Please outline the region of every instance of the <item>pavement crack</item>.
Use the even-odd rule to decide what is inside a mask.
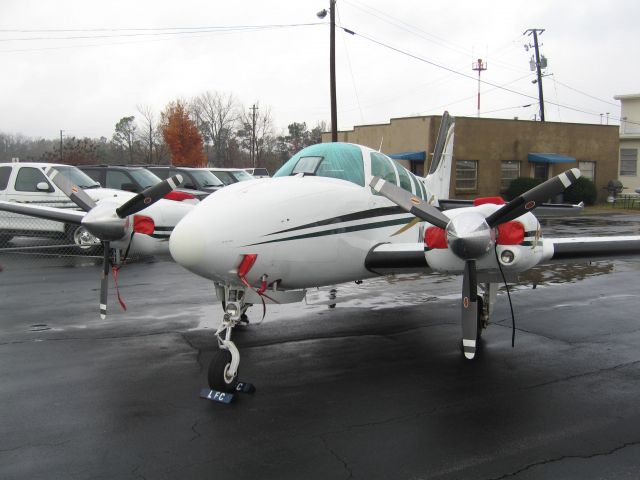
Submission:
[[[346,478],[347,480],[353,478],[353,472],[351,468],[348,464],[335,450],[330,447],[326,438],[325,437],[326,434],[320,434],[319,437],[323,444],[325,449],[337,460],[343,465],[343,467],[348,474]]]
[[[190,442],[195,440],[201,437],[202,436],[201,434],[196,428],[198,424],[198,421],[196,421],[192,424],[191,429],[195,435],[189,440]]]
[[[141,467],[141,465],[137,465],[131,472],[131,476],[135,478],[139,478],[145,480],[146,480],[146,477],[140,473],[138,473],[138,471]]]
[[[626,448],[640,445],[640,441],[634,441],[632,442],[628,442],[621,445],[605,451],[582,455],[565,455],[553,458],[542,460],[528,464],[517,470],[497,477],[493,477],[486,480],[502,480],[507,478],[514,477],[526,471],[539,466],[560,462],[565,460],[574,459],[588,460],[593,458],[611,455]]]
[[[54,443],[29,444],[21,445],[4,449],[0,449],[0,454],[9,453],[29,448],[41,448],[45,447],[49,448],[53,448],[64,445],[71,442],[69,440],[65,440],[65,441]]]
[[[185,333],[181,332],[178,332],[179,334],[183,339],[192,349],[196,350],[196,361],[199,367],[199,372],[200,374],[203,370],[203,366],[200,360],[201,360],[201,356],[202,350],[194,345]]]
[[[622,368],[635,365],[640,364],[640,360],[636,360],[636,361],[618,364],[610,367],[594,370],[564,377],[546,382],[544,382],[526,387],[525,390],[530,389],[537,388],[563,382],[570,381],[574,379],[595,375],[606,372],[610,372]]]

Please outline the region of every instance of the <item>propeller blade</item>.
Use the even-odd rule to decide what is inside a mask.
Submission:
[[[369,184],[372,188],[399,206],[406,211],[428,222],[437,227],[445,229],[448,224],[450,219],[434,207],[423,200],[413,195],[409,192],[393,184],[378,177],[374,177]]]
[[[144,190],[132,198],[115,210],[118,217],[123,218],[136,213],[151,205],[162,198],[178,186],[183,180],[182,175],[176,175],[163,181]]]
[[[96,206],[96,204],[92,198],[83,190],[72,182],[68,178],[53,167],[47,167],[45,170],[46,175],[50,178],[57,187],[61,190],[77,205],[83,210],[87,212]]]
[[[100,316],[102,320],[106,319],[107,306],[108,290],[109,273],[110,261],[110,242],[104,240],[103,245],[103,268],[101,278],[100,301]]]
[[[462,320],[463,348],[464,354],[467,359],[474,359],[476,352],[476,346],[478,326],[478,314],[477,287],[476,266],[474,260],[467,260],[465,264],[463,280],[462,297]]]
[[[580,171],[576,168],[572,168],[555,177],[548,180],[517,197],[486,218],[487,223],[492,229],[498,225],[514,219],[535,208],[548,199],[562,192],[576,181],[581,175]]]

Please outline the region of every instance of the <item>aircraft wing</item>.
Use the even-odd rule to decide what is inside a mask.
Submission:
[[[77,210],[63,209],[52,207],[29,205],[14,202],[0,201],[0,210],[20,214],[67,223],[79,224],[86,213]]]
[[[539,264],[562,263],[570,263],[601,260],[617,257],[623,257],[640,256],[640,236],[606,236],[604,237],[590,237],[544,238],[545,248],[545,259]],[[373,247],[366,256],[365,263],[367,270],[378,274],[426,272],[432,271],[425,257],[424,245],[420,243],[382,243]]]
[[[549,241],[553,252],[548,261],[556,263],[566,262],[568,263],[574,260],[599,260],[623,256],[636,256],[640,255],[640,236],[605,236],[601,237],[590,237],[544,238],[545,245]]]

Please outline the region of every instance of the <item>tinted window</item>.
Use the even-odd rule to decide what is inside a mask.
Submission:
[[[371,152],[371,170],[373,175],[397,185],[398,183],[396,176],[395,170],[392,164],[390,159],[384,155],[376,152]]]
[[[231,171],[230,173],[239,181],[245,181],[252,180],[255,178],[254,177],[243,170],[238,170],[236,171]]]
[[[232,184],[237,182],[237,180],[227,172],[218,170],[213,170],[212,172],[223,184],[228,185]]]
[[[56,166],[55,168],[58,172],[66,177],[73,183],[81,188],[92,188],[99,187],[99,183],[89,176],[84,172],[74,166]]]
[[[191,175],[194,180],[196,184],[196,188],[205,187],[209,187],[222,186],[221,181],[208,170],[189,170],[189,174]]]
[[[324,143],[310,146],[302,150],[295,155],[280,168],[274,175],[274,177],[279,177],[292,175],[297,168],[298,162],[305,158],[316,157],[321,157],[322,159],[315,170],[315,175],[345,180],[364,187],[364,164],[360,148],[352,144],[338,143]]]
[[[143,189],[147,188],[161,182],[162,181],[158,176],[151,172],[143,168],[138,169],[131,169],[127,171]]]
[[[400,180],[400,187],[410,192],[412,191],[412,186],[408,171],[401,165],[396,162],[396,164]]]
[[[154,168],[149,169],[149,170],[163,180],[169,177],[169,169],[167,168],[158,168],[156,169]]]
[[[5,190],[8,184],[10,173],[11,175],[12,168],[9,166],[2,166],[4,167],[0,167],[0,190]]]
[[[124,172],[115,170],[108,170],[106,176],[106,187],[116,189],[132,191],[139,191],[140,189],[134,182],[132,178]]]
[[[49,183],[41,170],[31,167],[21,167],[16,178],[15,191],[36,192],[41,191],[36,188],[37,184],[43,182],[50,186],[48,192],[53,192],[54,190]]]
[[[88,170],[83,170],[85,174],[89,176],[89,177],[97,182],[100,182],[101,178],[101,173],[99,170],[95,169],[86,169]]]

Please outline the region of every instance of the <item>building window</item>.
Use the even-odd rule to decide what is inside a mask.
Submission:
[[[456,190],[477,190],[477,161],[465,160],[458,160],[456,163]]]
[[[620,148],[620,176],[637,176],[637,163],[638,149]]]
[[[501,179],[500,190],[503,192],[509,188],[511,181],[520,176],[520,161],[501,161]]]
[[[596,163],[592,161],[578,161],[578,167],[581,173],[581,176],[595,182],[595,169]]]

